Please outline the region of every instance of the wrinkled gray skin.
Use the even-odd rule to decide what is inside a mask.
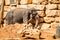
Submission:
[[[56,30],[55,38],[56,36],[56,38],[60,38],[60,26],[58,26]]]
[[[18,8],[13,10],[12,10],[7,13],[6,18],[7,24],[11,24],[20,23],[22,22],[28,24],[28,23],[31,19],[35,19],[36,20],[35,27],[37,27],[38,23],[39,16],[38,16],[36,11],[38,10],[34,9],[26,9],[22,8]]]

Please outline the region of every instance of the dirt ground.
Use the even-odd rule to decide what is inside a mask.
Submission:
[[[53,37],[56,29],[50,28],[46,30],[43,30],[36,28],[33,29],[32,26],[33,28],[32,24],[27,25],[25,24],[16,24],[12,25],[13,24],[9,25],[8,25],[4,27],[0,28],[0,40],[60,40],[58,39],[54,39]],[[52,30],[53,30],[53,31],[52,32]]]

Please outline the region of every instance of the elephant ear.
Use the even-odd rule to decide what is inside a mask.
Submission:
[[[31,14],[35,11],[36,13],[36,11],[40,11],[40,10],[33,7],[29,9],[28,9],[30,14]]]

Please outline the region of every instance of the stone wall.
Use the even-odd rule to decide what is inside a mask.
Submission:
[[[14,5],[12,6],[11,7],[10,0],[9,1],[5,0],[4,12],[4,16],[5,18],[6,13],[11,10],[17,8],[24,8],[28,9],[33,7],[42,11],[37,11],[39,16],[41,16],[40,20],[39,18],[39,23],[40,21],[42,25],[48,24],[45,26],[51,26],[52,27],[56,25],[60,25],[60,0],[20,0],[19,3],[20,3],[19,5],[17,0],[16,5],[15,7]],[[8,2],[8,3],[7,4],[7,2]]]
[[[40,30],[44,30],[45,31],[41,32],[42,33],[41,37],[46,38],[48,38],[46,37],[50,38],[46,40],[48,40],[53,36],[55,32],[56,27],[59,25],[60,25],[60,0],[28,0],[30,1],[26,0],[21,0],[16,2],[16,4],[11,6],[10,1],[5,0],[4,13],[4,17],[5,17],[7,12],[13,9],[18,8],[24,8],[28,9],[33,7],[40,10],[41,11],[37,11],[39,16],[41,16],[41,18],[39,20],[40,24],[37,26],[42,29]],[[8,2],[8,3],[7,4],[7,2]],[[48,36],[49,36],[49,37],[48,37]]]

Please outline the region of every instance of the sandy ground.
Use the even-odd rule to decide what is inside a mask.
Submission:
[[[30,24],[26,26],[26,24],[15,24],[13,25],[8,25],[4,27],[0,28],[0,40],[60,40],[58,39],[54,39],[53,36],[55,32],[55,29],[52,28],[51,30],[50,28],[46,30],[41,30],[37,28],[33,29],[32,26],[32,24]],[[52,32],[52,30],[53,30],[53,31]]]

